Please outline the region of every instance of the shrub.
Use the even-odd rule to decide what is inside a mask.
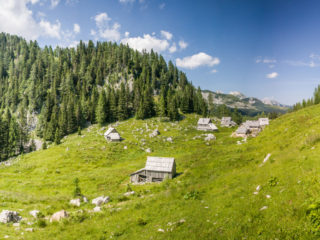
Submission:
[[[74,194],[73,192],[74,197],[77,197],[81,196],[81,190],[79,186],[79,180],[80,179],[76,178],[74,180],[75,189],[74,190]]]
[[[45,228],[47,225],[46,221],[43,219],[38,219],[36,223],[36,225],[40,228]]]
[[[277,177],[271,177],[268,181],[268,185],[271,187],[273,187],[277,185],[278,183],[279,182]]]
[[[185,200],[191,200],[189,199],[193,200],[197,200],[200,199],[200,192],[199,192],[195,190],[194,190],[192,191],[191,191],[185,194],[184,197]]]
[[[147,223],[147,221],[142,218],[138,218],[137,221],[137,225],[142,226],[146,225]]]

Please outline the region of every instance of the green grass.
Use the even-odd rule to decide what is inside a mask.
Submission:
[[[13,166],[0,166],[0,210],[6,209],[18,211],[24,219],[18,231],[12,224],[0,224],[0,239],[7,234],[13,239],[201,239],[317,239],[317,204],[320,200],[320,136],[320,106],[315,106],[293,113],[287,114],[275,120],[255,139],[248,139],[247,143],[237,145],[238,139],[229,137],[234,129],[222,128],[216,134],[217,140],[206,145],[204,138],[192,139],[202,133],[195,129],[198,116],[188,115],[186,119],[176,123],[164,122],[154,119],[143,121],[131,119],[120,123],[116,128],[125,140],[120,143],[107,143],[104,139],[102,130],[96,125],[82,131],[83,136],[71,135],[64,139],[61,145],[18,157]],[[144,167],[147,155],[175,157],[179,176],[159,184],[129,185],[137,194],[126,198],[122,197],[128,186],[130,173]],[[79,208],[70,206],[68,201],[73,198],[74,178],[78,178],[81,191],[90,200],[101,195],[110,195],[111,202],[105,205],[101,213],[90,213],[94,206],[90,203],[84,204]],[[64,208],[72,216],[61,223],[37,222],[27,212],[38,208],[46,217]],[[151,130],[158,128],[162,134],[150,139],[146,131],[146,123]],[[30,226],[26,222],[31,222],[35,231],[31,233],[23,231]],[[270,152],[272,157],[262,166],[261,164],[264,158]],[[173,137],[173,144],[163,140],[168,136]],[[141,148],[151,148],[153,152],[149,155]],[[257,195],[253,194],[258,184],[262,187]],[[134,130],[143,128],[143,133]],[[266,210],[259,210],[264,206],[268,206]],[[309,214],[311,205],[313,215]],[[145,139],[145,146],[140,140]],[[165,232],[157,232],[161,228]]]

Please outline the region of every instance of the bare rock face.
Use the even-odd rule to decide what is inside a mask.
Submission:
[[[59,221],[64,218],[67,218],[68,217],[68,213],[64,210],[62,210],[60,211],[55,213],[51,216],[50,221],[51,222],[55,221]]]
[[[102,196],[98,197],[92,200],[92,204],[96,205],[97,206],[101,206],[103,204],[108,203],[109,199],[109,198],[108,196],[104,197],[106,196]]]
[[[4,210],[0,213],[0,222],[3,223],[7,223],[12,222],[16,223],[20,221],[21,221],[22,218],[21,217],[18,212],[14,211]]]

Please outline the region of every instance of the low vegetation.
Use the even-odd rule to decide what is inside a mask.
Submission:
[[[222,128],[215,134],[216,140],[207,142],[195,128],[198,119],[198,115],[187,115],[185,119],[178,122],[161,122],[159,118],[144,120],[131,119],[121,122],[116,128],[125,140],[119,143],[109,143],[104,140],[102,127],[94,125],[82,130],[81,135],[76,134],[70,135],[62,140],[60,145],[49,145],[48,149],[26,154],[11,160],[11,166],[2,165],[0,169],[0,208],[18,211],[24,219],[17,231],[12,224],[0,224],[1,238],[7,235],[14,239],[108,239],[298,239],[318,239],[320,216],[319,210],[320,170],[319,158],[320,146],[316,136],[320,129],[320,106],[312,106],[273,120],[259,136],[237,144],[240,139],[229,137],[234,129]],[[178,177],[159,183],[140,185],[132,185],[129,181],[129,174],[144,166],[147,155],[162,156],[171,156],[176,158]],[[102,206],[102,211],[94,214],[90,200],[102,195],[110,197],[110,202]],[[69,212],[69,217],[60,222],[50,223],[46,218],[63,209]],[[80,193],[88,198],[89,202],[77,207],[69,205],[69,200]],[[44,216],[37,220],[29,215],[29,210],[38,209]],[[153,138],[149,138],[149,133],[157,127],[161,134]],[[123,193],[135,190],[135,194],[125,197]],[[268,153],[272,154],[269,160],[261,164]],[[35,232],[24,231],[31,226]],[[145,153],[146,148],[152,149],[152,153]],[[172,137],[172,143],[164,139]]]

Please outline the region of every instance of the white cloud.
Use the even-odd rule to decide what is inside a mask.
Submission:
[[[188,45],[185,41],[181,40],[179,42],[180,49],[185,49]]]
[[[211,67],[220,63],[220,62],[219,58],[215,57],[213,57],[205,53],[201,52],[200,53],[190,56],[186,57],[182,59],[178,58],[176,60],[176,65],[179,67],[191,69],[197,68],[201,66],[211,66]]]
[[[130,33],[127,31],[126,33],[125,31],[125,36],[126,38],[129,37]]]
[[[79,33],[80,33],[80,25],[76,23],[75,22],[73,29],[73,30],[76,34]]]
[[[116,41],[120,40],[120,31],[119,31],[121,26],[120,24],[116,22],[112,25],[110,25],[110,21],[113,20],[109,17],[108,17],[107,13],[100,13],[94,17],[98,31],[92,30],[91,31],[91,35],[95,36],[97,38],[103,38],[109,41]]]
[[[255,62],[258,63],[273,64],[277,63],[277,60],[275,59],[267,58],[263,58],[260,56],[256,58]]]
[[[39,24],[41,28],[42,28],[46,35],[53,38],[56,38],[61,39],[60,32],[61,25],[59,21],[56,21],[56,24],[51,24],[50,22],[43,20],[41,20]]]
[[[177,50],[176,44],[174,42],[169,49],[169,52],[172,53],[176,52]]]
[[[35,4],[39,2],[39,0],[0,0],[0,32],[6,32],[11,34],[15,34],[23,37],[29,40],[34,40],[39,38],[40,36],[56,38],[60,38],[61,23],[58,20],[55,24],[45,20],[44,16],[38,15],[41,19],[40,21],[36,21],[33,15],[33,12],[29,9],[28,4]]]
[[[217,73],[218,71],[216,69],[212,69],[211,72],[212,73]]]
[[[170,32],[162,30],[161,31],[161,35],[168,40],[171,40],[173,36]]]
[[[51,8],[54,8],[59,4],[60,0],[51,0]]]
[[[121,40],[121,43],[126,44],[127,44],[131,47],[139,51],[145,50],[149,52],[152,50],[150,49],[152,49],[157,52],[162,52],[168,49],[169,47],[169,42],[165,39],[160,39],[154,36],[152,36],[148,34],[144,34],[143,37],[138,36],[140,37],[125,38]]]
[[[277,72],[273,72],[271,73],[266,75],[266,78],[272,79],[277,77],[278,75],[278,73]]]

